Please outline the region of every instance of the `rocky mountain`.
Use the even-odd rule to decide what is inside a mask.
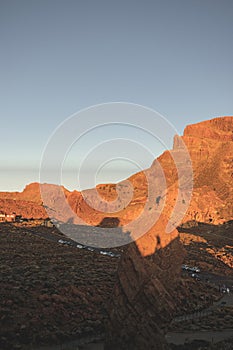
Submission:
[[[139,350],[147,348],[158,350],[167,348],[164,333],[172,317],[176,304],[176,287],[179,282],[180,268],[185,254],[176,229],[178,225],[194,221],[217,225],[233,219],[233,188],[232,184],[233,174],[233,117],[221,117],[186,127],[182,137],[175,135],[173,149],[165,152],[153,162],[150,168],[136,174],[117,184],[98,185],[96,188],[80,192],[76,191],[71,192],[60,186],[44,184],[29,184],[22,193],[0,193],[0,206],[3,211],[12,211],[27,217],[51,217],[64,222],[73,223],[85,223],[91,225],[106,227],[122,226],[122,231],[126,227],[134,241],[128,246],[121,258],[117,274],[117,280],[113,290],[107,326],[106,349],[132,349]]]
[[[182,221],[186,222],[194,220],[210,223],[221,223],[232,218],[232,183],[233,169],[232,165],[233,137],[233,118],[228,117],[217,119],[187,127],[182,138],[175,136],[173,151],[164,153],[159,159],[164,171],[168,188],[166,201],[159,219],[147,233],[128,246],[119,264],[117,275],[117,280],[109,307],[109,315],[105,348],[117,350],[131,349],[142,350],[146,348],[157,350],[168,349],[164,335],[173,315],[177,301],[175,292],[180,279],[181,265],[185,254],[176,229],[169,233],[167,231],[167,226],[173,210],[176,205],[176,200],[180,183],[178,177],[186,176],[187,158],[182,156],[179,173],[174,163],[183,151],[183,141],[187,147],[192,160],[193,178],[193,195],[187,211]],[[140,203],[145,205],[148,192],[141,188],[141,194]],[[156,160],[148,171],[148,177],[157,171],[158,164]],[[130,180],[135,184],[142,174],[136,174]],[[185,188],[185,180],[181,206],[185,199],[186,189],[190,189],[190,187]],[[145,183],[145,179],[141,178],[139,184]]]
[[[186,216],[183,221],[192,220],[209,223],[220,224],[224,221],[232,220],[233,214],[233,125],[233,117],[222,117],[203,122],[193,125],[187,126],[184,131],[183,140],[187,146],[192,160],[192,164],[194,175],[194,186],[192,199]],[[178,147],[175,141],[174,147]]]
[[[21,215],[26,218],[45,218],[48,216],[43,206],[42,207],[42,202],[40,194],[40,185],[37,183],[33,183],[26,186],[23,192],[0,192],[0,207],[1,211],[6,213],[11,214],[15,213],[17,215]]]
[[[182,186],[182,192],[176,210],[184,213],[176,220],[173,216],[174,226],[192,220],[208,223],[219,224],[233,218],[233,188],[232,184],[233,174],[233,117],[221,117],[185,127],[183,137],[175,136],[173,150],[165,152],[157,159],[153,163],[150,168],[136,174],[128,179],[117,184],[107,184],[99,185],[94,189],[86,190],[81,193],[76,191],[70,193],[66,191],[65,195],[67,202],[72,209],[73,214],[63,206],[58,208],[56,215],[61,219],[63,214],[66,220],[71,217],[74,222],[78,222],[77,216],[89,225],[101,225],[105,218],[117,218],[120,225],[125,225],[135,220],[145,211],[151,214],[151,208],[154,208],[155,201],[160,197],[159,207],[164,206],[162,210],[168,217],[172,216],[175,204],[178,200],[177,195]],[[190,203],[189,204],[191,185],[187,181],[192,180],[193,191]],[[53,205],[49,198],[53,197],[49,192],[48,199],[48,206]],[[187,147],[188,156],[184,152],[184,147]],[[189,179],[192,170],[193,179]],[[179,168],[177,171],[177,163]]]
[[[46,211],[46,204],[45,207],[41,196],[41,187],[49,188],[50,198],[50,202],[54,202],[57,200],[59,192],[61,191],[68,195],[70,192],[62,186],[52,185],[41,185],[38,183],[32,183],[27,185],[22,192],[0,192],[0,207],[1,211],[10,214],[15,213],[16,215],[20,215],[25,218],[32,218],[36,219],[48,217],[48,211]]]
[[[145,210],[149,212],[154,206],[155,198],[160,198],[160,204],[166,216],[171,216],[177,197],[178,191],[181,186],[185,187],[184,182],[180,181],[192,167],[193,174],[193,188],[191,202],[187,205],[189,198],[185,198],[185,190],[180,199],[187,209],[182,221],[183,223],[192,220],[209,223],[218,224],[233,218],[233,188],[232,184],[233,174],[233,117],[222,117],[186,126],[183,137],[175,136],[173,149],[165,152],[153,162],[150,168],[136,174],[128,179],[117,184],[107,184],[99,185],[94,189],[86,190],[81,192],[75,191],[71,192],[64,188],[54,185],[41,185],[34,183],[26,186],[23,192],[0,192],[0,206],[3,211],[13,211],[26,217],[45,217],[50,216],[63,221],[79,222],[78,218],[91,225],[103,225],[109,217],[108,222],[117,222],[120,226],[128,224],[141,215]],[[186,146],[192,163],[188,164],[188,158],[183,156],[182,145]],[[42,205],[43,203],[47,208],[53,208],[47,214]],[[176,166],[179,162],[179,175]],[[148,182],[153,184],[149,190]],[[41,187],[43,195],[41,199]]]

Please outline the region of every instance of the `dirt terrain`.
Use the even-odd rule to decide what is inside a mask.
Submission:
[[[57,234],[56,239],[52,241],[35,236],[36,232],[51,234],[52,229],[35,226],[34,231],[30,226],[31,233],[24,227],[16,227],[12,224],[0,224],[0,278],[1,282],[0,299],[0,349],[17,349],[26,348],[27,344],[59,343],[74,338],[103,335],[104,329],[104,322],[106,315],[106,308],[115,279],[118,258],[104,256],[97,253],[75,248],[57,243],[56,240],[62,237]]]
[[[116,271],[120,258],[106,256],[93,252],[58,243],[59,239],[63,238],[56,229],[39,226],[34,227],[8,223],[0,225],[0,247],[1,251],[0,276],[1,283],[0,298],[0,349],[34,349],[40,344],[57,344],[69,342],[73,339],[78,340],[84,339],[88,342],[92,339],[104,338],[107,307],[116,279]],[[222,296],[218,289],[219,284],[228,281],[233,284],[233,275],[231,265],[233,257],[231,243],[232,222],[224,226],[202,225],[186,228],[180,228],[182,240],[188,253],[184,262],[191,266],[201,266],[200,280],[196,280],[187,273],[182,273],[180,285],[177,290],[177,306],[176,317],[193,313],[208,308]],[[233,310],[231,305],[220,305],[215,312],[207,317],[188,320],[171,325],[171,330],[180,332],[189,330],[224,329],[233,328]],[[216,249],[215,254],[210,254],[208,249]]]

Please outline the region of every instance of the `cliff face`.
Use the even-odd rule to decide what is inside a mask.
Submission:
[[[173,150],[165,152],[155,161],[149,169],[131,176],[129,179],[118,184],[109,184],[97,186],[97,191],[102,199],[102,203],[95,195],[95,189],[82,192],[88,197],[95,209],[86,203],[80,193],[72,194],[68,197],[68,201],[72,206],[73,210],[84,220],[90,224],[97,225],[103,220],[104,216],[111,217],[118,217],[120,225],[127,224],[139,216],[143,211],[149,199],[148,186],[148,177],[154,183],[153,194],[153,199],[161,195],[160,189],[164,186],[163,179],[157,165],[161,166],[166,182],[166,198],[163,211],[169,218],[171,214],[175,204],[180,183],[178,179],[178,174],[174,159],[178,160],[179,164],[179,177],[187,176],[187,170],[191,165],[193,173],[193,191],[191,201],[182,220],[183,223],[192,220],[208,223],[220,224],[233,218],[233,188],[232,184],[233,176],[233,117],[221,117],[193,125],[187,126],[182,137],[175,136]],[[186,145],[192,164],[187,164],[187,159],[182,157],[181,142]],[[109,201],[115,201],[115,206],[111,208],[114,213],[108,212],[104,200]],[[133,188],[133,195],[128,204],[124,206],[124,201],[126,201],[127,193]],[[181,201],[184,203],[189,200],[184,196]],[[122,194],[117,201],[118,194]],[[106,211],[103,215],[102,210]]]
[[[21,215],[25,218],[45,218],[48,216],[43,206],[42,207],[42,202],[40,194],[40,185],[37,183],[33,183],[26,186],[23,192],[0,192],[0,205],[1,211],[5,212],[9,214],[15,213],[17,215]]]
[[[0,206],[1,210],[7,213],[14,213],[17,215],[21,215],[25,218],[32,218],[36,219],[43,218],[47,218],[49,213],[52,218],[53,216],[53,209],[49,212],[48,208],[43,206],[43,200],[41,196],[41,188],[46,188],[49,195],[49,199],[47,201],[50,207],[52,208],[54,203],[59,201],[59,197],[61,193],[67,196],[71,193],[62,186],[52,185],[41,185],[38,183],[32,183],[26,186],[22,192],[0,192]],[[62,205],[61,208],[62,211]]]
[[[187,214],[183,220],[186,221],[194,219],[198,221],[209,223],[220,224],[233,218],[233,188],[232,184],[233,178],[233,117],[223,117],[214,119],[193,125],[187,126],[184,132],[183,139],[188,148],[192,161],[194,176],[194,189],[192,199]]]
[[[40,187],[39,183],[30,183],[32,184],[26,185],[25,189],[21,192],[0,192],[0,198],[3,199],[9,199],[17,201],[26,201],[34,203],[41,204],[42,202],[40,194]]]
[[[222,117],[187,126],[182,137],[175,136],[173,150],[164,152],[152,165],[149,169],[131,176],[129,179],[118,184],[112,184],[98,185],[96,189],[87,190],[81,193],[77,191],[70,192],[62,187],[51,185],[43,185],[47,192],[46,199],[48,203],[43,203],[52,209],[56,202],[57,208],[49,213],[52,217],[65,221],[70,220],[78,223],[77,216],[88,224],[98,225],[104,222],[105,217],[117,217],[120,225],[125,225],[134,220],[143,212],[149,196],[148,189],[147,176],[154,183],[153,198],[161,196],[160,190],[164,185],[159,169],[161,165],[166,183],[166,199],[163,211],[165,215],[170,216],[177,198],[177,193],[180,185],[176,166],[174,162],[174,157],[179,157],[182,141],[186,145],[191,159],[194,179],[192,199],[182,222],[193,220],[209,223],[218,224],[233,218],[233,188],[232,183],[233,175],[233,117]],[[41,205],[44,201],[41,197],[39,183],[27,185],[22,193],[16,192],[12,193],[0,192],[1,209],[7,211],[8,206],[12,210],[26,217],[44,217],[48,216]],[[188,165],[181,156],[180,164],[181,174],[185,175]],[[132,198],[127,197],[132,189]],[[101,200],[95,195],[97,190]],[[62,197],[65,198],[66,203],[62,203]],[[181,200],[185,203],[186,197]],[[65,194],[61,196],[61,190]],[[109,207],[109,201],[113,202]],[[27,210],[24,209],[27,203]]]
[[[175,290],[179,279],[184,253],[175,228],[169,235],[166,231],[167,224],[175,205],[179,187],[178,173],[174,161],[182,151],[182,141],[187,147],[192,161],[193,175],[193,195],[183,222],[194,220],[206,222],[217,223],[232,219],[232,179],[233,173],[232,162],[233,140],[232,136],[233,126],[233,118],[227,117],[210,121],[187,127],[182,138],[175,137],[173,150],[160,156],[158,160],[163,169],[167,185],[166,201],[161,215],[156,223],[146,234],[129,245],[120,262],[118,270],[117,281],[113,291],[112,302],[109,307],[109,321],[106,328],[107,330],[106,349],[124,350],[161,349],[167,349],[163,333],[172,318],[172,314],[176,305]],[[140,189],[140,194],[136,194],[131,203],[132,212],[130,217],[133,218],[134,203],[145,205],[148,195],[142,173],[133,176],[130,180],[136,188]],[[181,157],[179,177],[185,176],[186,168],[185,159]],[[149,177],[156,173],[157,161],[146,171]],[[136,183],[140,177],[140,183]],[[185,201],[185,196],[181,202]],[[121,220],[125,217],[121,215]]]

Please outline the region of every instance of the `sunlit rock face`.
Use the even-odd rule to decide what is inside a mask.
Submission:
[[[174,155],[179,157],[182,142],[184,142],[189,152],[192,163],[193,175],[193,190],[192,197],[182,221],[183,223],[192,220],[209,223],[218,224],[232,219],[233,197],[233,188],[232,184],[233,172],[233,117],[224,117],[186,127],[183,137],[175,136],[173,150],[164,152],[158,159],[164,171],[167,183],[166,200],[160,218],[152,228],[143,236],[130,245],[124,254],[120,262],[118,271],[117,282],[113,290],[112,301],[109,308],[109,320],[107,326],[107,335],[105,349],[159,349],[167,349],[164,332],[172,317],[176,303],[174,291],[178,282],[184,255],[184,251],[178,237],[176,229],[168,234],[166,229],[175,205],[179,186],[179,179],[174,159]],[[139,175],[141,179],[141,190],[132,203],[145,204],[148,198],[148,194],[144,188],[146,183],[140,172],[129,179],[136,185]],[[181,176],[186,175],[185,165],[181,157]],[[146,172],[152,174],[154,169],[157,165],[156,160]],[[185,205],[185,196],[182,201]]]
[[[179,280],[181,266],[184,256],[184,251],[179,239],[177,230],[175,229],[169,234],[165,232],[168,220],[165,216],[161,216],[157,222],[145,235],[129,245],[120,262],[117,274],[117,282],[114,288],[111,302],[109,308],[109,320],[106,326],[107,334],[105,349],[126,350],[163,349],[167,349],[164,334],[165,329],[172,319],[176,303],[174,299],[174,291]]]
[[[184,131],[184,135],[180,137],[175,135],[173,150],[163,153],[158,159],[165,173],[168,187],[166,207],[164,211],[168,216],[171,212],[177,196],[177,183],[178,179],[175,165],[173,161],[172,154],[179,151],[182,141],[186,145],[192,163],[193,177],[193,186],[192,197],[182,221],[182,223],[192,220],[205,223],[219,224],[233,219],[233,188],[232,184],[233,178],[233,117],[221,117],[187,126]]]
[[[97,191],[100,196],[95,196],[95,189],[84,191],[88,196],[93,206],[87,204],[79,192],[68,194],[68,201],[76,214],[91,225],[98,225],[106,217],[117,217],[119,220],[119,226],[124,226],[137,218],[143,211],[148,200],[149,195],[148,190],[148,180],[155,184],[153,197],[161,196],[160,189],[164,187],[161,183],[161,173],[158,172],[158,164],[161,169],[166,182],[166,189],[162,191],[165,198],[163,213],[170,217],[177,199],[177,194],[183,177],[188,179],[188,171],[192,166],[193,178],[189,180],[193,181],[193,189],[191,201],[185,198],[185,190],[182,201],[185,206],[187,205],[186,212],[182,219],[182,223],[192,220],[206,223],[219,224],[233,219],[233,188],[232,184],[233,178],[233,117],[221,117],[187,126],[184,131],[184,136],[174,136],[174,142],[173,149],[165,152],[154,161],[150,168],[131,176],[129,179],[118,184],[105,184],[97,186]],[[121,205],[125,198],[123,194],[127,194],[133,188],[132,197],[127,205]],[[185,145],[190,156],[191,165],[183,155],[182,148]],[[117,203],[116,205],[110,213],[104,201]],[[179,175],[178,173],[174,158],[179,165]]]
[[[233,188],[232,184],[233,180],[233,117],[222,117],[206,121],[196,124],[187,126],[184,131],[184,135],[182,138],[188,148],[192,161],[194,177],[194,189],[192,199],[186,215],[183,220],[183,222],[191,220],[215,224],[220,224],[233,218]]]
[[[149,196],[148,189],[148,178],[155,186],[155,197],[160,195],[159,190],[163,187],[161,183],[161,171],[158,176],[158,168],[161,167],[163,175],[166,181],[166,200],[163,212],[169,217],[172,212],[180,183],[174,158],[175,156],[178,160],[180,171],[180,178],[187,176],[187,170],[190,166],[186,158],[182,159],[182,145],[185,144],[190,155],[190,159],[193,172],[193,190],[191,202],[183,198],[183,203],[187,204],[187,211],[182,220],[183,223],[192,220],[208,223],[219,224],[233,219],[233,188],[232,184],[233,178],[233,116],[216,118],[185,127],[183,137],[175,136],[173,149],[165,152],[153,162],[150,168],[136,174],[118,184],[105,184],[99,185],[95,188],[81,192],[76,191],[70,192],[61,186],[49,185],[42,185],[42,192],[49,192],[41,197],[41,186],[37,183],[30,184],[21,192],[0,192],[0,202],[2,210],[8,212],[13,211],[22,216],[30,218],[45,217],[49,215],[60,221],[77,223],[81,220],[90,225],[101,225],[104,219],[113,217],[119,219],[119,226],[124,226],[137,218],[143,211]],[[47,213],[44,209],[42,203],[51,208],[51,212]],[[44,203],[46,198],[48,203]]]

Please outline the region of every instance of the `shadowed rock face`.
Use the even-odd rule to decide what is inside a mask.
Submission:
[[[178,237],[178,233],[175,229],[171,234],[164,233],[167,223],[167,219],[162,215],[159,220],[155,225],[146,235],[129,245],[120,262],[117,274],[117,282],[114,288],[111,302],[109,308],[109,320],[106,327],[107,331],[107,336],[105,345],[105,349],[124,350],[167,349],[167,347],[163,333],[172,318],[175,307],[175,301],[173,297],[173,293],[179,280],[184,251]]]

